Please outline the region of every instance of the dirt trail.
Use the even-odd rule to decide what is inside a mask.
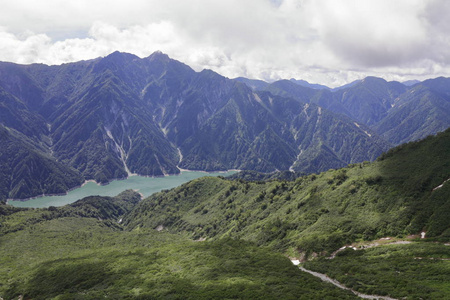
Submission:
[[[327,276],[327,275],[320,273],[308,270],[303,267],[299,266],[299,269],[316,277],[317,277],[326,282],[328,282],[344,290],[348,290],[355,294],[357,296],[364,299],[380,300],[397,300],[396,298],[392,298],[387,296],[371,295],[363,294],[352,289],[347,287],[338,281]],[[298,261],[293,261],[294,265]]]
[[[388,245],[405,244],[409,244],[413,242],[409,241],[405,241],[401,240],[399,241],[395,241],[384,243],[380,243],[379,241],[375,241],[371,243],[363,245],[358,246],[360,247],[351,246],[353,245],[348,245],[344,246],[332,253],[330,257],[327,257],[327,259],[334,259],[339,252],[343,251],[348,248],[350,248],[356,251],[361,250],[363,250],[383,245]],[[379,240],[390,240],[390,238],[383,238]],[[423,237],[424,239],[424,233],[422,233],[423,235],[422,239]]]
[[[443,186],[446,182],[450,181],[450,177],[449,179],[445,180],[442,184],[432,189],[434,190],[431,191],[434,191],[443,187]]]

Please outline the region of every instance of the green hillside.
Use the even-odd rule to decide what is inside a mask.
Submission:
[[[450,237],[450,222],[446,214],[450,211],[449,204],[450,184],[445,182],[450,176],[450,129],[446,132],[395,148],[383,155],[374,163],[353,164],[345,168],[298,178],[294,181],[247,182],[222,178],[202,178],[192,181],[172,190],[155,194],[141,202],[133,211],[124,218],[124,223],[129,229],[154,228],[161,225],[170,232],[186,232],[193,238],[217,239],[223,237],[239,238],[255,242],[259,245],[268,245],[278,250],[293,253],[325,253],[333,251],[345,244],[358,240],[367,240],[387,236],[403,236],[426,231],[429,237]]]
[[[444,244],[427,242],[414,242],[409,244],[388,244],[361,250],[347,249],[339,254],[333,259],[316,260],[304,263],[304,267],[317,272],[324,273],[349,287],[366,294],[389,295],[398,299],[447,299],[450,294],[450,287],[448,283],[450,278],[450,246]]]
[[[195,242],[181,235],[149,230],[124,231],[118,220],[140,199],[137,193],[129,191],[115,197],[89,197],[64,207],[44,209],[16,209],[0,204],[0,297],[6,299],[179,299],[357,299],[353,294],[338,289],[298,270],[286,257],[248,242],[230,239],[224,239],[213,242]]]
[[[449,207],[450,181],[450,129],[437,135],[392,149],[373,163],[354,164],[342,169],[296,178],[291,181],[254,181],[209,177],[197,179],[172,190],[167,190],[142,200],[136,192],[126,191],[115,197],[88,197],[66,206],[43,209],[20,209],[0,204],[0,296],[4,299],[96,299],[100,298],[133,299],[357,299],[352,293],[339,289],[297,269],[286,256],[300,258],[307,269],[327,274],[359,292],[409,299],[446,299],[450,294],[447,283],[450,279],[448,243],[450,239]],[[378,246],[371,240],[390,236],[393,241],[404,240],[409,234],[426,233],[426,241]],[[340,247],[351,244],[364,250],[343,250],[332,259],[325,258]]]

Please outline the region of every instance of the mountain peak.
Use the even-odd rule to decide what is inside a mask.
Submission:
[[[140,58],[132,54],[116,51],[100,59],[96,64],[94,69],[96,72],[100,72],[108,69],[111,70],[121,69],[123,66],[127,65],[133,61]]]
[[[253,90],[262,90],[269,85],[269,83],[262,80],[254,79],[250,79],[243,77],[236,77],[238,78],[234,78],[233,80],[244,83],[248,86]]]
[[[170,59],[170,57],[166,54],[158,50],[158,51],[153,52],[147,59],[151,61],[159,60],[162,61],[169,61]]]
[[[216,80],[229,79],[224,76],[210,69],[204,69],[198,73],[199,77],[199,78],[206,79],[218,79]]]
[[[368,76],[364,78],[361,82],[362,83],[386,83],[387,81],[382,78],[377,77],[373,76]]]
[[[409,80],[401,82],[403,85],[408,86],[412,86],[421,82],[420,80],[415,80],[415,79],[413,80]]]
[[[111,61],[122,61],[135,59],[140,57],[129,53],[116,51],[112,53],[103,58]]]
[[[309,81],[302,80],[298,80],[294,78],[290,78],[292,79],[288,80],[296,84],[301,86],[310,88],[315,89],[325,89],[330,90],[330,88],[324,85],[318,84],[314,84],[307,82]]]

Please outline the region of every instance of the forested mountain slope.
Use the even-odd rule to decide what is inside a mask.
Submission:
[[[310,275],[299,271],[288,259],[280,254],[244,241],[228,239],[212,242],[200,243],[179,235],[151,230],[125,231],[119,220],[141,199],[137,192],[127,191],[115,197],[89,197],[63,207],[43,209],[19,209],[0,204],[0,293],[2,299],[98,299],[103,298],[126,299],[220,299],[228,298],[245,299],[358,299],[352,294],[329,285]]]
[[[296,84],[296,81],[281,80],[267,85],[260,85],[255,90],[263,90],[285,97],[290,97],[302,102],[314,103],[333,112],[345,115],[352,119],[359,125],[364,125],[383,137],[387,142],[397,145],[407,142],[421,139],[431,134],[435,134],[450,127],[450,79],[442,77],[419,82],[411,86],[407,86],[398,82],[388,82],[383,79],[374,77],[368,77],[363,80],[335,89],[322,89],[318,90],[304,85]],[[247,83],[249,81],[240,80]]]
[[[390,150],[373,163],[354,164],[345,168],[299,178],[293,181],[246,182],[241,180],[230,180],[223,178],[203,178],[192,181],[172,190],[155,194],[141,202],[133,211],[123,219],[128,229],[165,227],[171,232],[187,232],[195,239],[201,238],[212,239],[228,236],[253,241],[260,245],[269,245],[283,251],[329,253],[348,243],[360,239],[364,240],[389,236],[401,236],[426,231],[428,237],[449,236],[450,224],[447,215],[450,210],[450,180],[450,130],[435,136],[431,136],[422,141],[409,143]]]
[[[15,130],[31,141],[56,164],[77,172],[76,176],[86,180],[91,179],[101,183],[135,174],[153,176],[179,173],[178,167],[197,170],[247,169],[267,172],[289,169],[304,173],[317,172],[375,158],[392,146],[368,128],[355,122],[351,119],[310,103],[302,102],[264,92],[255,92],[244,84],[224,77],[210,70],[198,72],[160,52],[143,59],[130,54],[115,52],[107,57],[56,66],[0,63],[0,124]],[[2,182],[0,199],[19,197],[23,198],[55,192],[47,187],[36,188],[30,183],[36,180],[31,173],[21,173],[24,184],[19,187],[13,181],[10,185]],[[77,187],[79,181],[65,182],[66,189]],[[1,157],[5,164],[12,164],[12,159],[8,154]],[[20,188],[21,194],[11,192]],[[49,178],[55,177],[51,170]]]

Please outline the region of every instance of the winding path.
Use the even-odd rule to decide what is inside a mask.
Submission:
[[[308,270],[301,266],[299,266],[299,269],[304,272],[308,273],[316,277],[317,277],[326,282],[328,282],[344,290],[348,290],[355,294],[357,296],[364,299],[380,300],[397,300],[396,298],[392,298],[387,296],[371,295],[363,294],[352,289],[347,287],[338,281],[327,276],[327,275],[309,270]],[[292,261],[294,265],[298,265],[298,260],[292,260]]]
[[[442,188],[445,183],[450,181],[450,177],[449,179],[445,180],[442,184],[432,189],[434,190],[431,191],[434,191],[438,189]]]

